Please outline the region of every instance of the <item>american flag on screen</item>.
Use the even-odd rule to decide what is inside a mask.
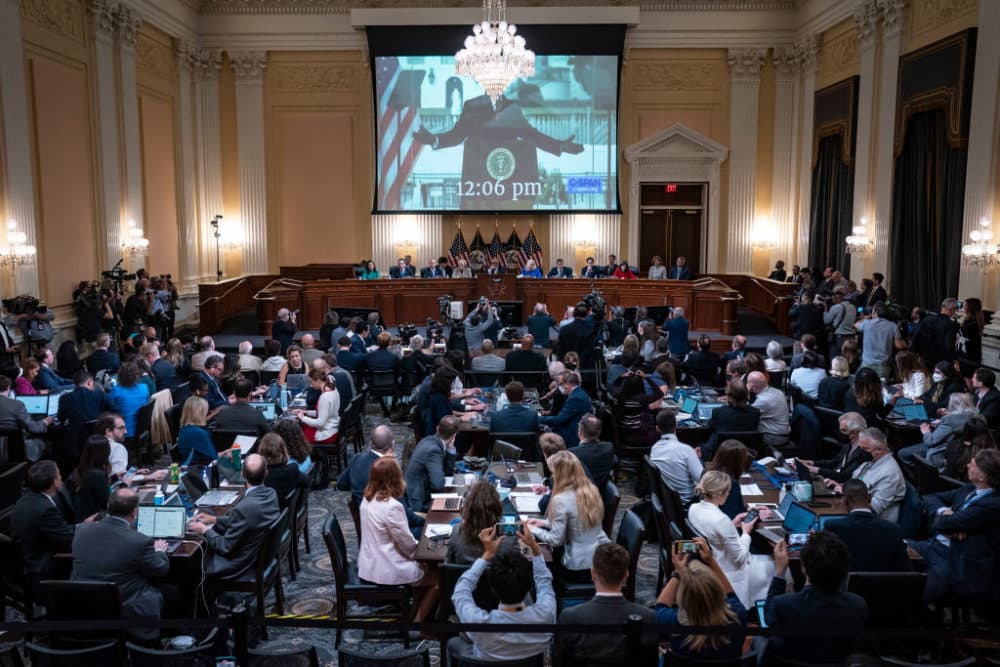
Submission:
[[[499,260],[499,265],[505,268],[507,267],[506,249],[497,232],[496,229],[487,249],[487,253],[490,259],[496,256]]]
[[[523,266],[529,259],[534,260],[539,269],[542,267],[542,249],[535,235],[532,227],[525,238],[519,252],[519,263]]]
[[[469,254],[469,250],[460,227],[458,227],[454,238],[449,249],[449,264],[454,267],[458,265],[458,259],[465,259],[468,265],[470,259]]]
[[[398,57],[377,58],[377,90],[381,91],[378,102],[378,120],[377,133],[380,207],[385,210],[398,210],[402,208],[402,190],[424,145],[413,140],[412,134],[421,127],[421,120],[418,112],[421,104],[420,87],[424,77],[424,70],[401,70]]]

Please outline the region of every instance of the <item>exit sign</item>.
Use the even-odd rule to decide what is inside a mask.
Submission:
[[[677,184],[671,183],[665,185],[665,192],[668,193],[676,193],[678,188]]]

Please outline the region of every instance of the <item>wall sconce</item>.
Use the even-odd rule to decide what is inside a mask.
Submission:
[[[989,271],[1000,267],[1000,246],[993,242],[992,222],[987,218],[982,216],[978,224],[978,228],[971,231],[969,235],[971,243],[962,246],[962,265],[969,267],[978,268],[982,270]]]
[[[776,247],[777,243],[775,231],[770,219],[764,218],[759,218],[754,225],[751,236],[751,247],[755,250],[765,250],[770,251]]]
[[[848,254],[859,257],[868,257],[872,255],[874,251],[874,240],[867,235],[867,231],[868,221],[867,217],[861,217],[859,221],[859,225],[853,227],[851,235],[847,236],[845,240]]]
[[[128,228],[126,237],[122,244],[122,252],[129,260],[133,260],[137,257],[148,255],[149,249],[149,240],[144,237],[142,231],[133,219],[128,219]]]
[[[0,247],[0,265],[15,268],[34,264],[37,252],[36,247],[32,245],[27,245],[27,235],[23,232],[17,231],[17,225],[15,219],[9,219],[7,223],[7,245]]]

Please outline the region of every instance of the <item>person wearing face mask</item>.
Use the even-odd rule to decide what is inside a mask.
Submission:
[[[949,398],[953,393],[962,393],[966,391],[966,385],[952,364],[942,361],[935,365],[932,375],[932,383],[929,389],[914,401],[923,404],[928,417],[941,416],[945,414]]]
[[[871,460],[870,454],[859,446],[858,437],[867,427],[864,417],[855,412],[848,412],[841,415],[838,420],[840,439],[845,443],[837,455],[829,459],[816,461],[799,459],[808,468],[811,473],[842,483],[851,478],[855,469],[862,464]]]
[[[579,373],[575,371],[569,371],[564,374],[562,383],[559,387],[559,391],[567,397],[557,413],[540,417],[540,424],[561,435],[567,447],[572,448],[579,444],[578,428],[581,418],[585,415],[593,412],[593,405],[590,397],[581,386],[581,378]]]

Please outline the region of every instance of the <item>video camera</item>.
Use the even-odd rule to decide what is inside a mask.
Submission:
[[[595,316],[598,315],[603,318],[606,307],[606,302],[600,290],[592,288],[590,292],[581,300]]]
[[[42,313],[47,312],[47,307],[45,303],[36,297],[25,294],[9,299],[2,300],[2,303],[9,313],[16,316],[25,314]]]
[[[412,337],[418,334],[418,330],[410,323],[403,323],[398,327],[398,331],[401,341],[404,346],[409,346]]]
[[[101,272],[102,278],[111,280],[118,285],[125,281],[133,281],[137,279],[137,275],[134,273],[127,273],[125,269],[121,267],[123,261],[123,257],[109,270]]]

